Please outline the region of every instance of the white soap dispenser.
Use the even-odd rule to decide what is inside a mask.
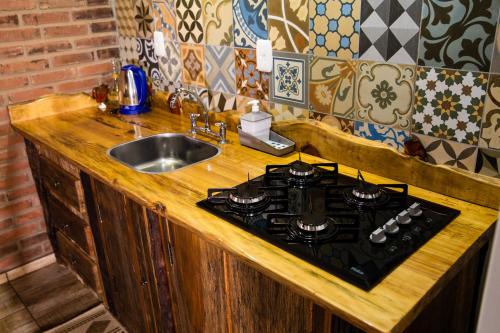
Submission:
[[[260,100],[252,100],[247,104],[252,105],[252,111],[249,113],[247,113],[241,117],[241,123],[242,131],[249,134],[262,140],[269,140],[270,132],[272,117],[270,114],[260,111]]]

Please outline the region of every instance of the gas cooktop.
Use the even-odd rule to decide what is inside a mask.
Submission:
[[[268,165],[263,175],[232,188],[208,189],[208,198],[199,202],[199,206],[273,244],[365,290],[369,290],[420,247],[459,215],[459,211],[408,195],[408,186],[404,184],[372,184],[365,181],[361,172],[354,178],[339,174],[337,163],[308,164],[299,160],[287,165]]]

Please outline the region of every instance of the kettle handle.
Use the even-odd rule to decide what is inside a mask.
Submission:
[[[133,71],[135,77],[138,77],[138,84],[137,90],[138,88],[139,105],[146,103],[147,95],[147,81],[145,73],[143,69],[135,66],[130,69]]]

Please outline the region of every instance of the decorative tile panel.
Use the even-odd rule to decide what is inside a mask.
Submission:
[[[309,119],[310,119],[322,122],[339,129],[347,133],[354,134],[354,121],[352,120],[342,118],[326,114],[311,111],[309,114]]]
[[[237,94],[253,98],[268,100],[269,98],[269,87],[270,77],[268,73],[261,72],[257,70],[256,59],[256,53],[255,49],[235,49],[235,61]]]
[[[418,64],[424,66],[443,67],[457,69],[488,72],[490,67],[494,37],[500,4],[498,0],[479,1],[475,0],[424,0],[423,5],[421,35],[420,39]]]
[[[177,26],[177,30],[178,36],[181,42],[190,43],[202,43],[204,39],[202,9],[201,0],[176,0]]]
[[[370,62],[363,61],[358,64],[358,77],[357,100],[358,106],[357,119],[367,121],[381,125],[402,129],[409,129],[411,124],[411,115],[413,108],[413,94],[415,74],[415,66],[407,65],[395,65],[386,63]]]
[[[159,2],[153,2],[153,11],[154,23],[155,31],[160,31],[163,33],[165,40],[170,40],[177,41],[176,23],[176,19],[175,6],[174,0],[163,0]]]
[[[236,93],[235,82],[235,61],[234,63],[235,56],[233,48],[222,46],[206,46],[205,53],[205,67],[207,78],[207,85],[208,89],[216,91],[234,94]]]
[[[162,72],[167,80],[173,82],[180,81],[181,77],[182,67],[180,56],[180,46],[177,42],[170,40],[165,40],[165,46],[166,56],[159,59],[159,66]]]
[[[500,23],[497,26],[496,39],[493,46],[493,54],[490,72],[495,73],[500,73]],[[499,16],[499,20],[500,22],[500,17]]]
[[[478,154],[477,162],[475,172],[489,176],[493,177],[500,178],[500,151],[480,148]]]
[[[194,85],[202,87],[205,87],[205,82],[204,57],[204,50],[203,46],[198,45],[186,44],[181,44],[181,57],[183,65],[182,74],[183,82],[188,85]]]
[[[234,36],[234,45],[237,47],[255,47],[257,39],[268,39],[268,19],[267,0],[232,0],[233,8]]]
[[[356,76],[356,63],[353,61],[334,59],[325,57],[311,57],[309,66],[310,70],[309,81],[309,107],[311,110],[334,115],[344,118],[354,119],[356,104],[355,100]]]
[[[286,51],[300,53],[307,53],[309,48],[309,30],[308,21],[309,15],[308,0],[272,0],[268,1],[269,13],[269,37],[272,42],[274,50]]]
[[[202,0],[204,24],[205,43],[208,45],[220,45],[231,46],[233,43],[233,33],[232,2],[231,0]]]
[[[219,92],[209,91],[209,110],[217,112],[221,112],[229,110],[236,110],[236,97],[234,94],[230,94]]]
[[[321,56],[330,56],[345,59],[357,59],[359,47],[359,35],[360,29],[359,25],[361,5],[361,0],[309,0],[310,24],[310,34],[309,38],[310,44],[310,49],[314,55]]]
[[[415,64],[417,55],[421,10],[422,5],[421,0],[364,0],[362,5],[361,18],[360,58],[365,60],[386,61],[393,63],[404,64]]]
[[[119,42],[120,58],[122,62],[122,65],[133,64],[138,64],[139,55],[137,51],[138,50],[136,38],[119,36]]]
[[[308,119],[309,111],[306,109],[289,105],[282,104],[272,102],[270,106],[270,112],[273,117],[273,121],[278,121],[299,120],[304,120]]]
[[[366,122],[356,121],[354,125],[354,134],[358,136],[363,137],[375,141],[381,142],[395,148],[400,151],[404,151],[404,142],[410,137],[408,132],[385,126],[368,123]]]
[[[453,70],[443,70],[419,67],[417,71],[416,92],[416,104],[413,119],[413,128],[415,132],[468,144],[477,144],[481,125],[481,120],[484,104],[484,98],[486,93],[487,77],[481,73],[464,72]]]
[[[491,75],[489,79],[488,92],[486,99],[484,113],[482,123],[482,128],[481,135],[479,139],[479,146],[489,148],[500,150],[500,75]]]
[[[461,168],[470,171],[474,171],[477,157],[477,152],[478,150],[476,146],[469,145],[456,142],[423,135],[417,135],[417,136],[427,152],[427,162],[434,164],[442,164]]]
[[[274,52],[273,57],[272,85],[271,94],[271,100],[281,103],[300,107],[307,108],[308,88],[307,82],[308,80],[308,60],[306,55],[296,54],[292,53]]]
[[[137,33],[134,16],[135,16],[135,3],[130,0],[115,0],[115,8],[117,20],[117,25],[120,36],[133,37],[137,37]]]
[[[155,54],[153,41],[145,39],[141,39],[137,38],[137,51],[139,59],[139,64],[143,69],[148,77],[152,80],[154,86],[157,88],[161,87],[163,81],[165,80],[159,68],[158,60]]]
[[[137,36],[144,39],[148,39],[152,38],[154,26],[153,25],[154,21],[153,14],[153,9],[152,5],[151,0],[136,0],[134,10],[135,8],[135,13],[134,18],[137,32]]]

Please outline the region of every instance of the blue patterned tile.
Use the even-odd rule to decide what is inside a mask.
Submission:
[[[308,103],[307,99],[308,97],[307,86],[308,78],[308,61],[306,55],[278,52],[273,52],[273,66],[271,96],[272,101],[304,108],[307,108]]]
[[[268,39],[268,26],[267,22],[268,18],[267,0],[233,0],[234,39],[234,43],[235,47],[255,47],[257,39]]]
[[[409,133],[405,131],[395,129],[390,127],[368,123],[366,122],[356,121],[354,127],[354,134],[358,136],[372,140],[384,143],[399,150],[400,151],[404,151],[404,141],[409,138]]]

